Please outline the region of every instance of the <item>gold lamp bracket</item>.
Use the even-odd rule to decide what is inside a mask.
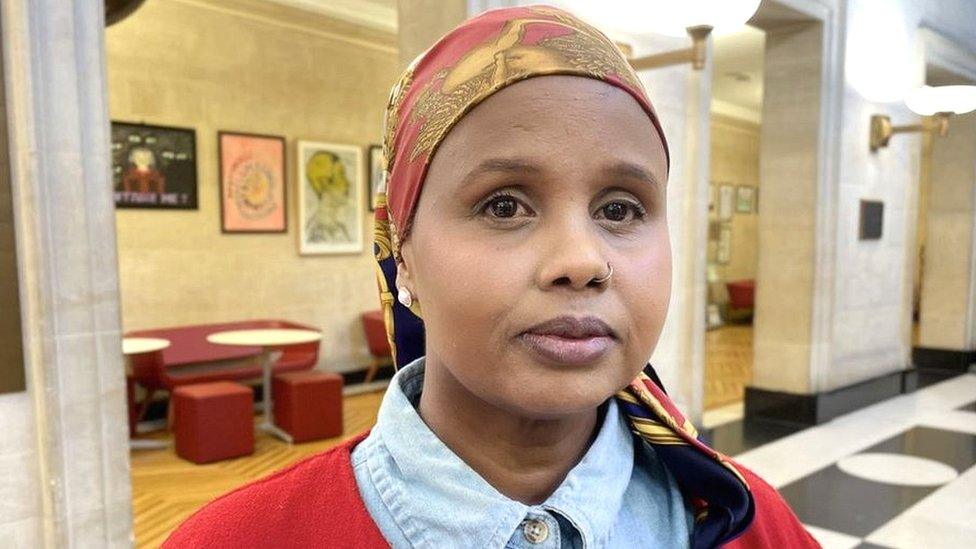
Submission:
[[[695,70],[701,70],[705,67],[706,58],[707,40],[713,28],[707,25],[690,27],[686,29],[692,40],[692,47],[629,59],[631,66],[636,70],[642,70],[691,63]]]
[[[922,124],[893,126],[888,115],[872,115],[870,131],[870,148],[873,153],[882,147],[887,147],[892,136],[898,133],[931,132],[942,137],[947,136],[949,117],[952,113],[940,112],[924,119]]]

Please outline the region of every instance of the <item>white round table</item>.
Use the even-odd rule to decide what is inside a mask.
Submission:
[[[153,352],[165,349],[170,346],[170,341],[162,338],[134,337],[124,337],[122,341],[123,354],[127,356]]]
[[[126,375],[130,378],[133,376],[132,356],[160,351],[170,346],[170,341],[165,339],[157,338],[133,337],[124,337],[122,341],[122,350],[125,360]],[[169,447],[169,442],[150,440],[130,440],[130,449],[160,449]]]
[[[273,360],[271,356],[276,347],[321,341],[322,336],[320,332],[310,330],[292,329],[249,329],[218,332],[210,335],[206,338],[208,342],[221,345],[257,346],[262,348],[261,357],[261,362],[263,373],[263,385],[262,389],[264,413],[264,422],[258,427],[290,443],[293,442],[292,436],[274,424],[271,384]]]

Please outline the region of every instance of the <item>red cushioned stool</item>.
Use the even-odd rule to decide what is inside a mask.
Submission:
[[[222,381],[181,386],[175,389],[172,396],[173,416],[173,428],[175,432],[175,449],[179,456],[192,462],[200,464],[252,454],[254,449],[253,393],[250,388],[233,382]]]
[[[342,377],[337,374],[313,370],[276,374],[273,379],[273,411],[275,424],[290,434],[295,442],[299,442],[339,436],[343,432]]]

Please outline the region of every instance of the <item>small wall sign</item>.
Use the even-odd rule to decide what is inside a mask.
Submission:
[[[882,201],[860,200],[859,230],[859,240],[879,240],[882,236],[884,203]]]

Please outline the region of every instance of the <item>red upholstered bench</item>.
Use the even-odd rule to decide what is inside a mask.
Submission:
[[[272,386],[273,411],[275,424],[290,434],[295,442],[301,442],[339,436],[343,431],[342,377],[337,374],[312,370],[274,375]]]
[[[146,389],[147,394],[139,408],[137,420],[142,418],[155,392],[161,389],[173,391],[177,386],[218,381],[239,381],[261,378],[262,370],[258,360],[261,348],[255,347],[216,345],[207,341],[207,336],[220,331],[271,328],[293,328],[319,331],[316,328],[280,319],[261,319],[231,322],[170,327],[126,332],[126,336],[155,337],[170,340],[171,346],[158,353],[134,356],[133,361],[136,382]],[[306,370],[314,368],[318,361],[319,341],[280,348],[282,354],[271,367],[274,373]]]
[[[200,464],[252,454],[254,447],[253,394],[251,388],[232,382],[222,381],[178,387],[173,392],[172,399],[176,454],[192,462]]]

